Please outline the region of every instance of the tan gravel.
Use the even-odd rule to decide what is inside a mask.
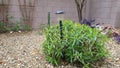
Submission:
[[[103,67],[106,68],[120,68],[120,44],[117,43],[111,39],[112,40],[110,40],[106,43],[106,47],[108,50],[110,54],[110,57],[105,60]]]
[[[47,63],[45,59],[44,55],[42,51],[42,44],[44,40],[44,36],[43,35],[39,35],[38,31],[31,31],[33,32],[22,33],[24,32],[20,33],[12,33],[12,34],[10,33],[0,34],[0,68],[54,68],[54,66],[51,66],[53,65]],[[69,65],[65,66],[62,66],[62,65],[57,68],[73,68],[73,67]],[[74,68],[76,68],[75,66]]]
[[[44,40],[43,36],[38,35],[37,32],[33,31],[34,32],[22,33],[15,33],[11,34],[9,33],[5,34],[1,34],[0,37],[0,68],[44,68],[42,64],[45,64],[46,63],[44,59],[42,58],[44,57],[42,53],[42,49],[41,45]]]
[[[0,68],[55,68],[55,67],[50,64],[48,64],[45,60],[45,59],[44,55],[42,51],[42,47],[41,44],[42,44],[44,40],[44,36],[43,35],[39,35],[37,31],[31,31],[33,32],[22,33],[24,32],[20,33],[16,33],[18,32],[14,33],[10,34],[11,33],[0,34]],[[117,43],[113,41],[108,41],[110,42],[107,42],[106,46],[109,50],[111,55],[111,57],[105,60],[105,61],[101,67],[95,66],[98,68],[120,68],[120,44],[117,44]],[[78,68],[78,67],[73,66],[69,65],[63,66],[65,65],[62,65],[56,68]]]

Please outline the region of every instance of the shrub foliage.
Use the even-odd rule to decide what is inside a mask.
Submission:
[[[69,20],[64,20],[66,21],[63,21],[63,37],[64,38],[60,39],[60,29],[59,25],[51,26],[50,26],[47,28],[45,30],[46,39],[44,43],[43,44],[43,49],[46,56],[47,61],[48,61],[53,64],[55,65],[59,65],[63,60],[68,62],[71,63],[80,62],[83,66],[84,67],[90,67],[91,65],[92,64],[102,59],[108,55],[107,51],[104,46],[104,44],[107,39],[107,37],[106,36],[101,34],[100,31],[94,28],[90,28],[90,27],[86,25],[76,24],[78,23],[73,23],[73,22]]]
[[[32,27],[26,24],[18,23],[20,22],[14,23],[8,23],[0,22],[0,33],[10,32],[11,31],[15,31],[16,32],[21,30],[28,31],[32,30]]]

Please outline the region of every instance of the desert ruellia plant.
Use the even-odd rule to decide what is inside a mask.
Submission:
[[[102,34],[101,33],[98,29],[89,27],[90,26],[78,24],[77,23],[73,23],[73,22],[69,20],[65,20],[64,22],[63,20],[63,25],[62,29],[63,27],[62,34],[63,32],[63,37],[61,40],[60,35],[60,27],[59,25],[51,26],[47,28],[46,29],[45,31],[46,39],[43,44],[43,49],[46,56],[47,61],[55,65],[59,65],[61,62],[66,61],[70,63],[76,63],[76,62],[81,64],[83,68],[90,68],[92,65],[93,64],[102,59],[106,57],[107,57],[108,54],[107,49],[103,46],[105,46],[105,42],[107,41],[107,36],[106,36]]]

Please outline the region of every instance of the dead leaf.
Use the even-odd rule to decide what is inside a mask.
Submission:
[[[2,62],[4,61],[0,61],[0,64],[4,63]]]

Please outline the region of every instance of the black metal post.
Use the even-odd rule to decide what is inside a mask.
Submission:
[[[63,29],[63,25],[61,20],[59,21],[60,27],[60,37],[62,41],[63,35],[62,31]]]

